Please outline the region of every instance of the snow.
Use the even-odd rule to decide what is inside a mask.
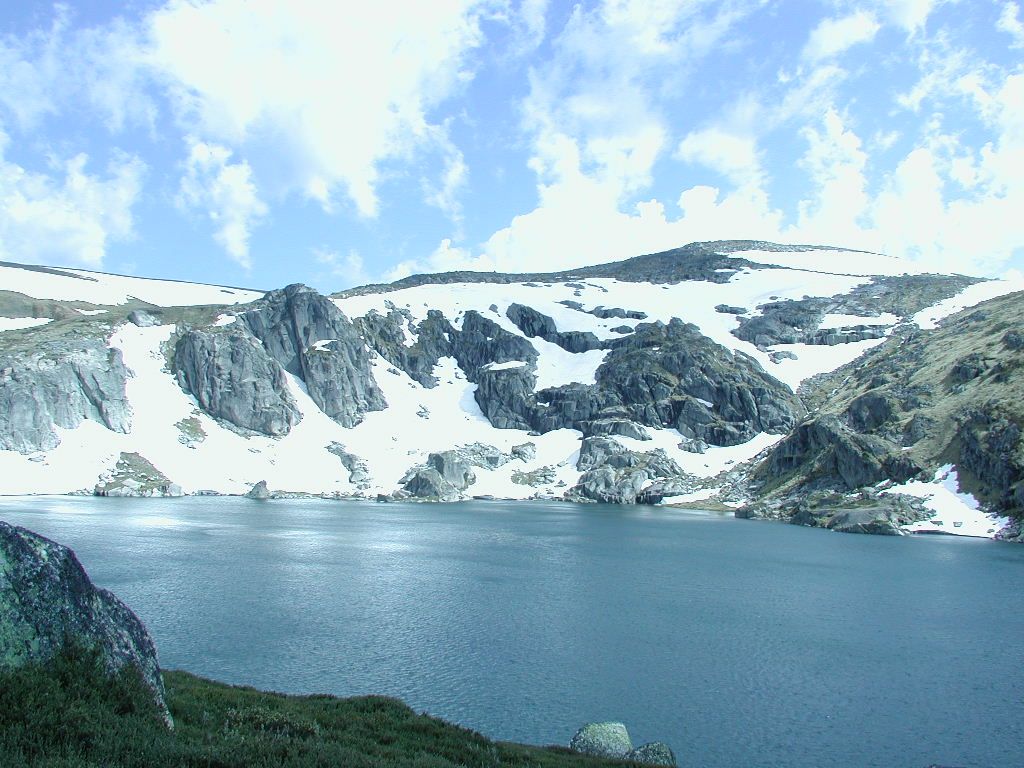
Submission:
[[[482,366],[481,370],[488,371],[494,371],[525,367],[528,364],[524,361],[508,361],[501,363],[490,363]]]
[[[939,532],[956,535],[991,538],[1002,528],[1009,524],[1009,519],[987,514],[981,510],[978,501],[970,494],[960,490],[957,472],[952,464],[947,464],[937,470],[932,482],[912,481],[891,487],[881,492],[906,494],[924,499],[926,507],[936,513],[931,519],[917,522],[905,526],[905,530],[915,533],[930,532]]]
[[[104,309],[94,309],[90,310],[86,309],[76,309],[77,312],[82,315],[89,316],[104,314],[108,313],[108,310]]]
[[[795,391],[803,381],[821,372],[834,370],[854,360],[871,349],[885,342],[885,338],[865,340],[834,345],[814,345],[800,344],[778,345],[771,347],[770,351],[788,351],[797,355],[796,359],[784,359],[764,367],[775,377],[788,385]]]
[[[984,301],[1024,289],[1024,277],[1020,278],[993,280],[975,284],[956,295],[933,306],[920,311],[913,317],[913,321],[922,329],[934,329],[940,321],[955,313]]]
[[[739,251],[728,254],[735,258],[741,258],[756,263],[784,267],[792,269],[821,272],[833,274],[872,276],[890,276],[906,274],[921,274],[927,271],[924,267],[906,260],[881,254],[865,252],[825,249],[815,249],[804,251],[765,251],[757,250]]]
[[[230,325],[236,321],[237,317],[236,315],[228,314],[219,314],[215,321],[214,325],[218,327],[222,327]]]
[[[316,342],[312,345],[312,349],[319,351],[327,351],[328,349],[336,340],[332,339],[326,340],[320,340]]]
[[[50,318],[31,318],[27,317],[19,318],[14,318],[0,317],[0,332],[23,329],[42,326],[52,321]]]
[[[606,350],[593,350],[581,353],[569,353],[557,345],[538,338],[529,339],[539,353],[536,372],[537,378],[536,388],[538,391],[550,387],[556,387],[576,382],[584,384],[596,384],[596,372],[607,354]]]
[[[739,463],[749,460],[765,449],[780,441],[785,436],[765,433],[761,433],[746,443],[733,446],[711,446],[702,454],[689,452],[679,447],[684,438],[676,429],[655,429],[647,428],[651,439],[646,441],[617,435],[616,440],[632,451],[647,452],[660,448],[686,472],[699,477],[712,477]]]
[[[674,504],[681,503],[689,503],[707,500],[722,491],[720,487],[710,487],[670,497],[664,503]]]
[[[114,275],[77,269],[58,269],[59,274],[9,265],[0,265],[0,284],[6,290],[41,299],[87,302],[100,305],[114,305],[126,303],[132,298],[159,306],[171,306],[245,303],[261,297],[262,292],[243,289],[176,281],[151,279]]]

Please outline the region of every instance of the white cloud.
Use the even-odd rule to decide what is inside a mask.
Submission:
[[[325,268],[327,272],[327,276],[320,276],[320,281],[326,283],[325,288],[330,291],[335,291],[354,286],[367,284],[373,281],[366,269],[364,259],[356,249],[350,249],[345,255],[327,247],[318,247],[313,249],[312,254],[315,262]],[[329,276],[330,282],[326,281]]]
[[[260,198],[248,162],[230,163],[231,150],[223,146],[190,139],[190,149],[180,186],[179,205],[203,211],[215,227],[214,239],[221,245],[232,259],[246,269],[251,267],[249,241],[252,227],[267,213],[267,208]]]
[[[803,57],[811,62],[815,62],[837,56],[855,45],[871,41],[881,27],[873,13],[864,10],[860,10],[841,18],[831,18],[823,20],[811,33],[803,52]]]
[[[7,160],[3,156],[8,144],[8,137],[0,129],[0,255],[13,261],[35,263],[75,263],[95,268],[101,267],[110,242],[128,240],[134,235],[132,209],[137,198],[146,166],[137,158],[119,154],[109,163],[105,178],[87,173],[88,156],[80,154],[63,161],[53,161],[52,173],[35,173]]]
[[[682,141],[677,150],[677,156],[687,162],[701,164],[724,175],[737,185],[762,182],[762,171],[756,141],[753,137],[736,135],[717,127],[712,127],[689,133]]]
[[[454,146],[450,146],[445,159],[445,169],[438,185],[428,179],[424,181],[427,203],[436,207],[448,216],[455,223],[460,222],[462,217],[462,207],[458,197],[466,185],[469,171],[463,153]]]
[[[801,236],[811,242],[853,245],[860,240],[860,220],[867,210],[869,202],[865,172],[867,156],[857,135],[845,127],[839,114],[832,108],[824,116],[821,127],[807,126],[801,132],[809,146],[799,165],[808,172],[815,189],[815,197],[798,202],[797,227]]]
[[[382,162],[410,159],[419,149],[434,147],[439,132],[428,116],[431,110],[460,89],[473,75],[466,65],[467,54],[482,42],[479,23],[489,4],[463,0],[436,0],[428,4],[397,2],[332,4],[309,0],[265,0],[256,4],[240,0],[215,0],[202,5],[176,0],[150,17],[150,65],[162,72],[173,91],[183,120],[196,134],[237,148],[272,147],[281,160],[282,182],[304,192],[330,210],[340,186],[362,216],[376,215]]]
[[[912,34],[919,32],[926,24],[929,17],[933,11],[943,0],[877,0],[881,12],[892,22],[902,27]]]
[[[1010,35],[1013,41],[1011,45],[1015,48],[1024,47],[1024,25],[1019,18],[1020,12],[1020,6],[1015,2],[1006,2],[1003,6],[1001,14],[997,24],[998,29]]]

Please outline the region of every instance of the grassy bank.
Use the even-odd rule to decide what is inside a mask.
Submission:
[[[93,654],[72,650],[47,665],[0,672],[0,766],[43,768],[163,768],[336,767],[416,766],[424,768],[517,766],[541,768],[626,765],[630,764],[584,757],[556,747],[545,748],[491,741],[476,733],[415,712],[397,700],[383,697],[287,696],[225,685],[181,672],[165,672],[167,699],[176,727],[172,733],[163,728],[148,691],[134,674],[126,673],[110,679]]]

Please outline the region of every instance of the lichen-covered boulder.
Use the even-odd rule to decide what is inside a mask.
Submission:
[[[173,725],[165,701],[163,684],[154,643],[140,619],[111,592],[95,587],[70,549],[25,529],[0,521],[0,669],[17,667],[50,659],[62,650],[66,642],[97,649],[108,671],[113,674],[129,664],[138,669],[169,727]]]
[[[595,756],[622,759],[634,749],[625,725],[619,722],[601,722],[599,723],[588,723],[578,730],[571,740],[569,746],[574,751]]]
[[[645,744],[630,751],[626,756],[627,760],[643,764],[662,766],[670,766],[674,768],[677,764],[675,756],[670,747],[666,743],[656,741]]]

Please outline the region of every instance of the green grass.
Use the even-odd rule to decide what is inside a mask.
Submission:
[[[165,672],[167,699],[176,726],[173,732],[165,728],[147,690],[135,672],[126,671],[111,679],[94,653],[71,649],[48,664],[0,672],[0,766],[35,768],[171,768],[347,767],[408,766],[424,768],[515,766],[540,768],[631,765],[627,763],[585,757],[554,746],[546,748],[491,741],[476,733],[414,711],[396,699],[381,697],[338,698],[327,696],[290,696],[225,685],[181,672]]]

